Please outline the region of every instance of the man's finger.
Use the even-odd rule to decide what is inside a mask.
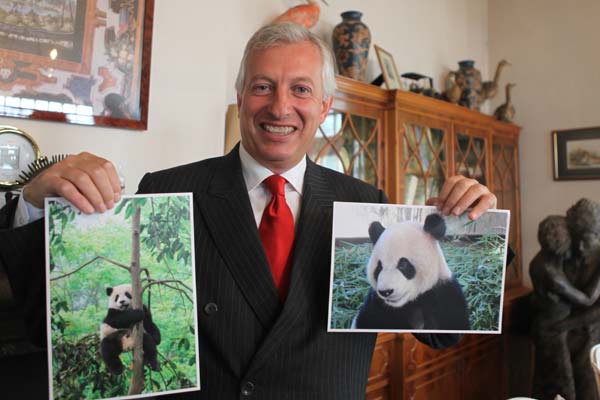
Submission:
[[[443,215],[449,215],[452,211],[457,205],[463,196],[469,189],[471,187],[478,184],[477,180],[462,177],[462,179],[458,180],[453,186],[448,196],[443,203],[442,210]]]
[[[94,206],[87,200],[85,196],[81,194],[73,184],[67,180],[56,177],[54,184],[51,179],[49,182],[52,186],[52,190],[56,193],[52,195],[54,195],[63,197],[73,204],[76,208],[82,211],[87,214],[92,214],[94,211]]]
[[[497,200],[495,195],[490,192],[480,198],[478,203],[469,213],[468,217],[472,220],[476,220],[484,213],[489,209],[495,208]]]
[[[58,187],[60,195],[75,204],[79,195],[83,196],[91,205],[96,212],[105,212],[107,209],[104,199],[98,187],[94,182],[89,174],[82,170],[74,168],[64,171],[61,177],[62,181]]]
[[[462,176],[460,175],[455,175],[446,179],[438,196],[438,203],[444,204],[442,203],[444,203],[451,192],[453,188],[456,183],[457,182],[462,179],[466,179]]]

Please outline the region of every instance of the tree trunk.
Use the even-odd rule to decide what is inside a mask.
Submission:
[[[132,216],[132,244],[131,267],[130,271],[132,284],[132,305],[133,309],[142,309],[140,270],[140,217],[141,211],[139,206],[135,206],[135,210]],[[132,334],[134,339],[133,360],[134,365],[133,370],[133,374],[128,394],[131,395],[140,394],[144,388],[143,337],[143,320],[134,326]]]

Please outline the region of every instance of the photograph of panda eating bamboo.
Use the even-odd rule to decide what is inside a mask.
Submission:
[[[489,211],[476,221],[470,221],[466,215],[444,217],[434,207],[347,203],[334,203],[329,331],[378,331],[500,333],[504,276],[506,262],[509,212],[504,210]]]

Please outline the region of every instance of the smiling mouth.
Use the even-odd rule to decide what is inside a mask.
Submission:
[[[296,128],[292,126],[277,126],[264,123],[260,125],[262,129],[270,133],[277,135],[285,136],[290,134],[296,130]]]

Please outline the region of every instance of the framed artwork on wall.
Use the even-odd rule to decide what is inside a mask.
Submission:
[[[33,2],[0,1],[0,116],[14,117],[143,130],[147,128],[151,46],[154,0],[103,1],[99,0],[41,0]]]
[[[552,131],[554,180],[600,179],[600,127],[585,128]]]
[[[402,82],[392,55],[388,52],[380,47],[376,45],[374,45],[375,50],[384,79],[385,85],[387,90],[396,89],[402,89]]]

